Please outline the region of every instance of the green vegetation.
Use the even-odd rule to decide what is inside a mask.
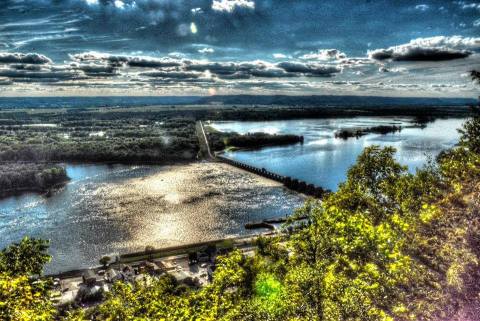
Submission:
[[[185,118],[169,118],[156,113],[118,112],[74,109],[69,111],[61,110],[52,111],[44,110],[38,110],[34,112],[12,111],[0,111],[0,161],[20,161],[37,162],[41,161],[106,162],[150,162],[163,163],[194,159],[198,151],[198,143],[195,133],[195,125],[194,120]]]
[[[377,126],[365,128],[348,128],[342,129],[336,132],[335,135],[336,138],[340,138],[345,140],[352,137],[358,138],[366,135],[370,133],[380,134],[384,135],[389,133],[400,132],[402,129],[402,127],[393,125],[392,126],[380,125],[382,126]]]
[[[142,320],[247,320],[311,320],[325,321],[348,320],[477,320],[480,303],[480,142],[480,118],[473,118],[464,125],[459,145],[441,154],[437,160],[412,174],[394,160],[395,148],[367,147],[348,172],[347,179],[336,192],[328,195],[321,201],[310,200],[298,211],[287,225],[289,233],[270,238],[260,238],[255,256],[245,256],[238,250],[217,258],[217,264],[212,283],[200,288],[191,288],[178,284],[168,275],[133,284],[117,282],[100,305],[85,308],[55,309],[50,300],[51,280],[41,277],[43,265],[51,259],[46,253],[48,242],[26,238],[0,252],[0,320],[10,321],[91,320]],[[33,134],[28,129],[11,135],[3,122],[2,158],[60,156],[59,134]],[[96,147],[115,146],[103,157],[118,160],[118,152],[124,150],[119,140],[113,139],[103,143],[88,140],[87,155]],[[128,126],[116,126],[107,137],[126,137]],[[192,151],[190,125],[186,125],[185,147],[181,151]],[[152,150],[138,145],[142,140],[133,138],[129,141],[146,153],[141,156],[150,159]],[[154,125],[149,123],[146,138],[159,137]],[[116,120],[109,120],[107,127],[118,124]],[[296,217],[307,218],[300,225]],[[83,127],[81,121],[70,128]],[[11,118],[7,123],[17,122]],[[46,149],[56,152],[44,153]],[[93,122],[86,121],[91,128]]]
[[[37,279],[33,276],[41,275],[44,264],[49,263],[50,257],[47,253],[48,242],[40,240],[24,238],[20,243],[11,245],[0,252],[0,320],[5,321],[31,321],[29,320],[48,321],[53,320],[56,311],[50,300],[50,293],[51,281],[48,279]]]
[[[209,142],[213,150],[219,151],[231,148],[235,148],[254,149],[269,146],[277,146],[301,143],[304,141],[302,136],[282,134],[271,134],[259,132],[253,133],[249,133],[242,135],[235,132],[220,132],[208,126],[207,133]]]
[[[471,119],[465,124],[460,145],[440,155],[438,160],[412,174],[394,160],[394,148],[369,147],[361,154],[337,192],[330,194],[321,202],[310,200],[294,215],[308,218],[302,226],[292,221],[290,234],[259,240],[256,256],[247,257],[237,250],[224,257],[219,258],[212,283],[199,289],[179,286],[169,275],[132,285],[119,282],[99,306],[83,310],[72,310],[62,319],[69,320],[344,320],[449,320],[457,318],[474,319],[477,308],[480,304],[480,202],[480,147],[476,136],[469,136],[479,131],[480,119]],[[39,274],[38,264],[26,263],[26,267],[20,267],[14,262],[23,262],[26,256],[15,250],[13,255],[3,255],[2,293],[0,309],[7,316],[15,308],[30,314],[43,305],[51,312],[45,292],[39,292],[38,302],[18,302],[10,296],[29,295],[31,280],[25,277],[30,273]],[[18,277],[23,278],[15,284],[22,288],[13,294],[5,289]],[[42,318],[39,314],[31,318],[11,318],[5,320],[50,320],[51,313]]]
[[[46,192],[58,185],[64,183],[68,178],[65,168],[59,165],[49,164],[19,163],[5,163],[0,165],[0,197],[8,196],[27,191],[42,192]]]

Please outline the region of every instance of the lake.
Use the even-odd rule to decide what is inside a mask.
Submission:
[[[392,146],[397,149],[396,158],[400,163],[408,166],[410,171],[414,172],[416,168],[423,166],[429,158],[435,157],[440,152],[455,145],[460,137],[458,131],[465,119],[439,119],[427,124],[425,128],[416,125],[412,118],[378,117],[356,117],[343,119],[319,119],[297,120],[254,122],[213,122],[208,124],[219,131],[232,131],[244,134],[250,132],[264,132],[272,134],[295,134],[304,136],[304,144],[265,148],[258,150],[248,150],[227,152],[226,156],[239,161],[283,175],[290,176],[332,190],[336,190],[339,183],[345,180],[348,168],[355,163],[357,157],[365,147],[373,145],[386,146]],[[361,137],[344,140],[334,137],[335,131],[343,128],[379,126],[377,125],[395,125],[404,127],[403,131],[384,135],[378,134],[370,134]]]

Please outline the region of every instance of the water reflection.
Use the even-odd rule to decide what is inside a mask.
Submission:
[[[357,157],[365,147],[373,145],[392,146],[397,149],[396,158],[412,171],[426,163],[429,157],[434,157],[441,151],[454,145],[459,139],[457,128],[461,127],[464,119],[440,119],[428,124],[425,128],[416,127],[412,118],[384,117],[357,117],[346,119],[293,120],[285,121],[253,122],[217,122],[210,124],[215,128],[222,131],[235,131],[241,133],[264,131],[278,133],[288,133],[304,135],[306,143],[292,146],[268,148],[254,151],[243,151],[229,152],[228,156],[240,161],[259,167],[263,167],[274,172],[284,175],[292,176],[320,186],[335,190],[340,182],[344,181],[348,169],[355,161]],[[404,127],[403,131],[385,135],[371,134],[355,139],[342,140],[334,138],[334,132],[342,128],[379,126],[378,125],[399,125]]]
[[[245,234],[244,224],[249,221],[286,215],[303,202],[302,197],[285,190],[277,183],[257,177],[222,164],[206,163],[196,163],[188,165],[176,166],[68,165],[67,171],[72,180],[65,188],[49,198],[31,194],[0,200],[0,247],[4,247],[26,235],[50,239],[53,261],[47,268],[47,272],[61,271],[93,265],[104,254],[142,250],[148,245],[163,247]]]

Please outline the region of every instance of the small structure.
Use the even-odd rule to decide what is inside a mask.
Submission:
[[[110,282],[112,283],[117,281],[119,280],[123,280],[124,278],[123,274],[118,272],[112,268],[109,268],[105,273],[105,279]]]
[[[201,263],[210,262],[210,256],[206,253],[201,252],[198,256],[198,263]]]
[[[88,270],[83,273],[82,278],[84,284],[90,287],[95,285],[97,280],[96,279],[96,275],[94,271],[92,270]]]
[[[163,271],[156,263],[152,262],[146,262],[145,266],[148,273],[154,275],[158,275],[162,273]]]

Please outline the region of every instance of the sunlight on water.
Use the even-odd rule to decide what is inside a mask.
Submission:
[[[0,200],[0,232],[2,236],[0,248],[27,235],[50,239],[53,261],[47,268],[48,272],[60,271],[94,265],[103,254],[143,250],[147,244],[158,248],[251,233],[243,228],[246,222],[287,215],[303,203],[303,198],[284,189],[281,185],[222,164],[208,163],[195,163],[189,165],[167,166],[77,165],[69,165],[66,170],[72,179],[67,186],[48,199],[32,193]]]
[[[347,170],[355,161],[364,148],[373,145],[392,146],[397,149],[396,159],[412,171],[424,165],[429,158],[433,158],[441,151],[451,147],[458,141],[459,135],[457,128],[461,127],[464,119],[439,119],[422,129],[415,125],[413,119],[404,117],[356,117],[345,119],[317,119],[259,122],[214,122],[209,125],[221,131],[234,131],[240,133],[256,132],[268,128],[270,132],[303,135],[305,140],[303,145],[299,144],[292,146],[275,147],[252,151],[238,151],[226,153],[229,157],[258,167],[262,167],[282,175],[292,176],[323,187],[335,190],[340,182],[345,179]],[[334,137],[334,132],[342,128],[365,127],[388,125],[403,126],[403,131],[384,135],[376,134],[371,134],[358,138],[351,138],[347,140],[338,139]]]

